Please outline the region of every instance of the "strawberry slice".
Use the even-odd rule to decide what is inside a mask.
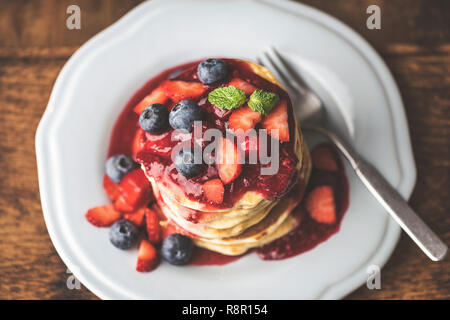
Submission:
[[[234,78],[227,84],[235,87],[238,89],[242,90],[247,94],[245,95],[250,96],[257,88],[249,83],[239,78]]]
[[[240,129],[245,133],[248,130],[254,128],[256,124],[260,122],[262,118],[262,114],[258,112],[254,111],[248,106],[243,106],[234,111],[230,116],[228,121],[228,125],[232,130],[236,132]]]
[[[155,89],[149,94],[142,99],[134,108],[133,111],[138,114],[140,115],[143,110],[152,104],[156,103],[165,104],[169,99],[166,94],[166,92],[162,85]]]
[[[178,102],[182,100],[189,99],[195,99],[199,97],[206,91],[207,87],[201,83],[197,82],[175,81],[165,81],[162,85],[165,91],[166,95],[170,98],[175,102]]]
[[[145,175],[143,171],[139,168],[128,173],[122,180],[119,185],[120,193],[120,197],[116,200],[115,205],[115,209],[126,212],[135,211],[139,208],[143,206],[148,204],[152,199],[153,201],[153,196],[150,184]]]
[[[115,222],[121,218],[121,213],[115,209],[113,205],[109,203],[109,205],[100,206],[89,209],[85,215],[85,217],[89,222],[95,226],[100,227],[106,227],[111,225]]]
[[[333,172],[337,172],[339,168],[337,162],[336,162],[334,153],[330,147],[325,145],[320,145],[313,149],[311,153],[311,156],[313,164],[317,169]]]
[[[147,208],[144,207],[137,210],[138,211],[124,213],[123,218],[132,222],[137,226],[142,226],[144,221],[144,218]]]
[[[333,189],[329,186],[321,186],[312,190],[309,194],[306,199],[306,208],[313,219],[320,223],[331,224],[336,221],[336,213],[334,197],[333,193]]]
[[[173,223],[169,221],[162,221],[161,226],[161,230],[162,238],[164,239],[170,235],[170,234],[177,233],[181,233],[176,229],[178,229],[176,225]]]
[[[141,150],[145,143],[145,131],[141,129],[138,129],[133,139],[132,147],[131,152],[132,150],[132,155],[135,155]]]
[[[205,195],[208,200],[214,203],[219,204],[223,202],[224,194],[224,187],[222,181],[219,179],[213,179],[204,183],[202,186],[203,191]]]
[[[103,186],[106,193],[111,200],[114,201],[118,199],[120,195],[119,185],[114,182],[105,174],[103,180]]]
[[[146,228],[149,241],[153,243],[159,243],[161,240],[161,233],[159,221],[159,218],[156,212],[150,209],[147,209],[145,214],[146,220]]]
[[[125,200],[123,197],[119,196],[119,197],[113,204],[114,208],[118,211],[123,212],[133,213],[136,209],[132,206],[125,202]]]
[[[266,116],[262,122],[262,126],[266,129],[271,136],[276,137],[276,132],[271,130],[278,130],[278,140],[285,142],[289,141],[289,129],[287,109],[287,104],[285,100],[281,100],[269,114],[270,115]]]
[[[223,138],[219,140],[218,149],[218,161],[217,165],[219,176],[223,183],[227,184],[231,182],[238,177],[242,170],[242,166],[241,162],[240,155],[233,141]]]
[[[146,240],[142,240],[139,247],[138,254],[138,258],[136,268],[137,271],[142,272],[148,272],[152,270],[157,266],[159,261],[156,249],[155,248],[150,242]]]

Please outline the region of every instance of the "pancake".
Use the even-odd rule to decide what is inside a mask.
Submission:
[[[215,213],[220,212],[234,214],[237,216],[244,214],[250,214],[259,208],[263,208],[268,206],[270,201],[258,192],[250,191],[244,193],[241,198],[235,201],[232,208],[226,208],[215,206],[210,203],[201,202],[187,197],[181,187],[170,181],[164,180],[166,181],[155,181],[158,185],[159,190],[167,196],[165,197],[170,197],[172,201],[178,203],[180,206],[203,212],[211,212]],[[239,59],[234,59],[246,63],[255,74],[271,82],[284,90],[283,86],[281,85],[268,69],[252,62]],[[300,130],[295,130],[294,146],[299,161],[297,164],[297,169],[300,169],[302,165],[301,157],[298,156],[303,152],[303,137],[294,115],[294,125]],[[144,165],[142,165],[144,172],[146,171]]]
[[[197,246],[226,255],[240,255],[244,253],[249,249],[259,247],[271,242],[276,239],[283,236],[299,226],[301,220],[299,216],[295,216],[290,214],[293,209],[295,208],[299,201],[289,198],[291,199],[283,199],[273,208],[268,216],[259,223],[251,227],[239,236],[226,238],[217,240],[199,239],[193,239]]]
[[[290,214],[300,202],[311,172],[311,161],[309,153],[294,115],[293,120],[289,125],[296,127],[291,137],[283,152],[290,152],[282,158],[287,160],[288,176],[282,170],[279,177],[291,177],[289,181],[285,179],[280,186],[292,189],[286,194],[276,189],[276,196],[268,198],[262,192],[254,191],[245,191],[242,195],[238,193],[239,199],[234,199],[230,207],[217,205],[203,201],[201,197],[188,197],[184,188],[189,184],[184,180],[176,180],[161,178],[157,179],[148,173],[145,164],[140,165],[152,185],[158,207],[158,211],[168,221],[162,221],[161,225],[169,223],[182,233],[190,236],[197,246],[227,255],[240,255],[252,248],[259,247],[287,234],[302,223],[300,213]],[[251,62],[240,60],[246,63],[254,73],[281,88],[283,88],[268,69]],[[277,186],[269,179],[270,183],[263,186]],[[293,154],[295,154],[297,162],[292,162]],[[196,185],[194,190],[199,190]],[[292,180],[294,176],[298,180]]]
[[[216,213],[225,214],[230,214],[234,216],[239,216],[251,213],[254,209],[263,208],[269,205],[271,201],[265,198],[259,193],[251,191],[244,194],[235,204],[232,208],[222,208],[196,201],[190,199],[180,192],[174,192],[174,188],[178,188],[172,184],[158,182],[153,179],[152,185],[153,184],[157,185],[158,189],[174,202],[183,207],[196,211],[200,211],[206,213],[211,213],[211,215],[203,217],[206,220],[214,220]]]
[[[272,201],[267,199],[261,194],[257,192],[251,191],[246,192],[238,201],[236,201],[232,208],[220,208],[187,198],[181,188],[172,183],[166,181],[162,182],[159,182],[147,175],[153,186],[157,186],[161,193],[165,195],[166,199],[169,199],[173,202],[178,204],[179,206],[206,213],[211,212],[212,214],[208,216],[203,215],[203,219],[213,221],[217,215],[215,213],[220,213],[235,217],[250,214],[257,210],[261,210],[270,206]],[[298,161],[296,167],[297,171],[301,169],[303,164],[303,154],[307,148],[304,142],[300,131],[296,130],[295,142],[294,146]],[[145,167],[143,165],[142,168],[146,173]]]
[[[273,205],[263,211],[259,212],[243,221],[240,223],[229,228],[214,228],[207,224],[194,223],[179,217],[177,214],[177,207],[172,207],[167,203],[166,203],[162,197],[158,197],[157,201],[166,217],[191,233],[199,237],[209,239],[217,239],[239,235],[251,226],[259,222],[270,212]],[[157,188],[155,193],[158,193]]]
[[[231,228],[248,220],[268,212],[272,208],[274,204],[273,202],[266,202],[269,205],[263,206],[248,213],[239,215],[232,214],[214,213],[205,213],[208,217],[214,216],[216,218],[209,220],[201,219],[205,214],[200,211],[195,211],[191,209],[186,208],[174,203],[158,190],[160,193],[161,197],[164,202],[169,208],[177,218],[182,219],[188,221],[196,221],[192,224],[205,225],[215,229],[226,229]],[[195,217],[194,219],[191,217]]]
[[[158,197],[158,190],[154,190],[158,200],[158,204],[165,217],[171,221],[181,229],[189,232],[194,241],[198,246],[227,255],[238,255],[242,254],[251,248],[259,247],[272,241],[290,232],[300,224],[301,218],[299,215],[291,215],[292,210],[299,204],[302,199],[302,188],[298,189],[294,188],[287,196],[282,199],[256,223],[249,227],[242,228],[244,231],[233,236],[223,236],[211,238],[207,236],[197,234],[191,224],[186,225],[182,219],[177,219],[175,215],[162,199]],[[311,162],[305,161],[300,174],[308,182],[311,168]],[[309,153],[306,151],[303,155],[304,158],[309,159]],[[235,227],[232,231],[239,230]],[[210,229],[208,233],[213,233]]]
[[[258,203],[263,205],[252,207],[254,208],[236,210],[235,207],[227,211],[215,212],[204,212],[187,207],[173,199],[170,195],[170,190],[155,181],[153,177],[147,177],[152,185],[154,192],[159,195],[157,198],[161,204],[162,209],[167,217],[183,228],[200,237],[212,239],[235,236],[240,234],[246,229],[262,220],[276,204],[276,201],[270,201],[266,199],[261,195],[257,194],[263,200]],[[308,152],[304,150],[304,144],[297,138],[295,146],[298,159],[297,167],[299,170],[299,179],[306,180],[308,179],[304,176],[310,172],[299,169],[305,168],[305,163],[304,158],[309,156]]]

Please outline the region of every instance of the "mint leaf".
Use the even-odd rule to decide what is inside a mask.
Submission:
[[[277,103],[278,103],[280,99],[278,95],[274,93],[262,90],[255,90],[251,95],[249,100],[248,105],[252,110],[260,113],[264,115],[267,115]]]
[[[239,107],[246,102],[246,96],[245,92],[233,86],[228,86],[226,87],[221,87],[216,89],[209,93],[208,97],[208,101],[212,104],[220,108],[229,110],[234,109]]]

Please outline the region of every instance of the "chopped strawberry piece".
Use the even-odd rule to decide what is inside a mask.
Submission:
[[[103,186],[105,191],[109,198],[113,201],[117,200],[120,195],[119,185],[114,182],[105,174],[104,177],[103,182]]]
[[[228,126],[234,131],[242,130],[244,134],[248,130],[254,128],[256,124],[260,122],[262,118],[262,114],[258,112],[254,111],[248,106],[243,106],[233,112],[230,116],[228,122]]]
[[[156,103],[165,104],[169,99],[166,94],[166,92],[162,86],[160,86],[155,89],[148,95],[141,100],[133,109],[135,113],[140,114],[145,109],[152,104]]]
[[[219,141],[218,148],[218,161],[217,165],[219,176],[223,183],[227,184],[231,182],[238,177],[242,170],[242,166],[241,162],[240,155],[233,141],[223,138]]]
[[[145,143],[145,131],[141,129],[138,129],[133,139],[132,148],[132,154],[135,155],[141,150]]]
[[[111,225],[115,222],[121,218],[121,213],[115,209],[113,205],[109,203],[109,205],[100,206],[89,209],[85,215],[86,219],[95,226],[100,227],[106,227]]]
[[[164,89],[167,96],[171,98],[174,102],[178,102],[182,100],[189,99],[195,99],[199,97],[206,91],[207,87],[201,83],[197,82],[175,81],[165,81],[162,85]]]
[[[146,218],[146,225],[147,233],[149,241],[153,243],[157,243],[161,241],[161,233],[159,221],[159,218],[156,212],[150,209],[147,209],[145,214]]]
[[[144,207],[137,210],[138,211],[124,213],[123,218],[132,222],[137,226],[142,226],[144,221],[144,218],[147,208]]]
[[[113,204],[114,208],[118,211],[123,212],[128,212],[130,213],[135,211],[136,209],[132,206],[130,204],[126,203],[124,197],[120,196],[119,197]]]
[[[223,202],[224,194],[224,187],[222,181],[219,179],[213,179],[204,183],[202,186],[203,191],[205,195],[208,200],[214,203],[219,204]]]
[[[321,186],[312,190],[309,194],[306,199],[306,208],[313,219],[320,223],[333,224],[336,220],[336,213],[334,197],[333,193],[333,189],[329,186]]]
[[[338,171],[338,165],[335,159],[335,157],[334,153],[330,148],[330,147],[323,145],[319,146],[318,146],[312,150],[311,155],[312,160],[313,164],[317,169],[334,172]]]
[[[281,100],[275,108],[266,116],[262,122],[262,126],[266,129],[271,136],[276,137],[276,131],[272,130],[278,130],[278,140],[285,142],[289,141],[289,129],[287,109],[287,104],[285,100]]]
[[[257,88],[249,83],[239,78],[234,78],[230,81],[229,85],[236,87],[236,88],[244,91],[248,96],[252,94]]]
[[[138,254],[138,258],[136,268],[137,271],[142,272],[148,272],[152,270],[157,266],[159,261],[156,249],[155,248],[150,242],[146,240],[142,240],[139,247]]]
[[[120,191],[120,196],[115,203],[115,207],[119,210],[124,211],[135,211],[139,208],[143,206],[148,204],[152,199],[153,201],[153,196],[151,188],[150,183],[142,170],[139,168],[128,173],[122,180],[119,185]]]

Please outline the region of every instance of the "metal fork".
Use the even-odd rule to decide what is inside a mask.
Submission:
[[[293,105],[297,106],[296,113],[303,129],[314,131],[323,135],[333,142],[349,163],[363,183],[376,199],[431,260],[436,261],[443,260],[447,252],[448,248],[412,209],[402,197],[373,166],[363,159],[343,140],[334,133],[326,129],[327,127],[326,111],[321,100],[308,86],[299,74],[291,67],[274,47],[267,47],[257,58],[257,62],[269,69],[286,89],[291,98]]]

